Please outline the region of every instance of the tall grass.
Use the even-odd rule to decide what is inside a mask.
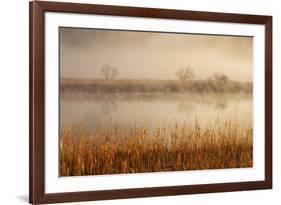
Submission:
[[[157,128],[153,131],[149,130],[145,127],[126,128],[120,129],[111,126],[98,128],[93,135],[84,135],[82,131],[78,134],[74,134],[71,129],[62,132],[60,139],[60,176],[67,176],[98,175],[109,174],[134,173],[169,171],[192,170],[231,168],[252,167],[253,163],[253,156],[252,158],[253,147],[252,139],[253,131],[251,127],[241,129],[234,121],[228,121],[221,125],[215,124],[206,126],[203,130],[199,125],[199,123],[196,119],[194,124],[175,124],[172,130],[162,127]]]

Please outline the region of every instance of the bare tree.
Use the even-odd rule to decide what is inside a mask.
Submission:
[[[118,75],[119,73],[117,68],[111,65],[107,64],[105,65],[103,65],[100,71],[100,76],[104,78],[106,80],[111,80],[115,79]]]
[[[119,72],[117,68],[116,67],[112,67],[111,72],[111,79],[115,79],[119,74]]]
[[[181,82],[184,83],[189,80],[192,80],[195,76],[193,69],[189,66],[188,67],[179,69],[176,73],[176,75]]]
[[[102,67],[100,71],[100,76],[104,78],[105,80],[109,80],[110,76],[110,71],[111,67],[109,65],[106,65],[102,66]]]
[[[225,84],[228,83],[229,79],[228,76],[224,75],[226,74],[220,73],[214,73],[213,75],[213,79],[217,82],[221,84]]]

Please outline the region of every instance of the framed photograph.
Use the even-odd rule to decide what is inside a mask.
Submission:
[[[143,197],[264,189],[272,189],[272,16],[267,16],[145,8],[34,1],[30,5],[30,203],[36,204]]]

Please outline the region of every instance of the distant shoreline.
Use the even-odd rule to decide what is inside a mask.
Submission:
[[[252,93],[252,82],[241,82],[229,80],[227,82],[210,79],[202,80],[194,80],[190,81],[182,82],[178,80],[160,80],[144,79],[140,80],[136,79],[121,79],[109,80],[95,79],[91,80],[73,79],[60,79],[60,91],[65,92],[78,92],[101,93],[115,93],[119,92],[124,93],[152,93],[157,92],[180,93],[184,92],[197,93]]]

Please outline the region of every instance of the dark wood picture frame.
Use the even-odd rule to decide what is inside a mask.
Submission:
[[[29,33],[30,51],[29,57],[30,65],[30,81],[30,99],[29,112],[30,118],[29,161],[29,202],[34,204],[64,202],[128,198],[161,196],[218,192],[247,190],[268,189],[272,188],[272,16],[248,15],[242,14],[219,13],[191,11],[145,8],[111,6],[84,4],[32,1],[29,6],[30,12],[30,35]],[[122,16],[150,18],[192,20],[218,22],[257,24],[265,26],[265,90],[265,143],[264,147],[265,151],[265,181],[260,181],[210,184],[160,187],[125,189],[116,190],[94,191],[46,194],[44,190],[44,128],[44,101],[45,97],[44,84],[44,12],[60,12]]]

